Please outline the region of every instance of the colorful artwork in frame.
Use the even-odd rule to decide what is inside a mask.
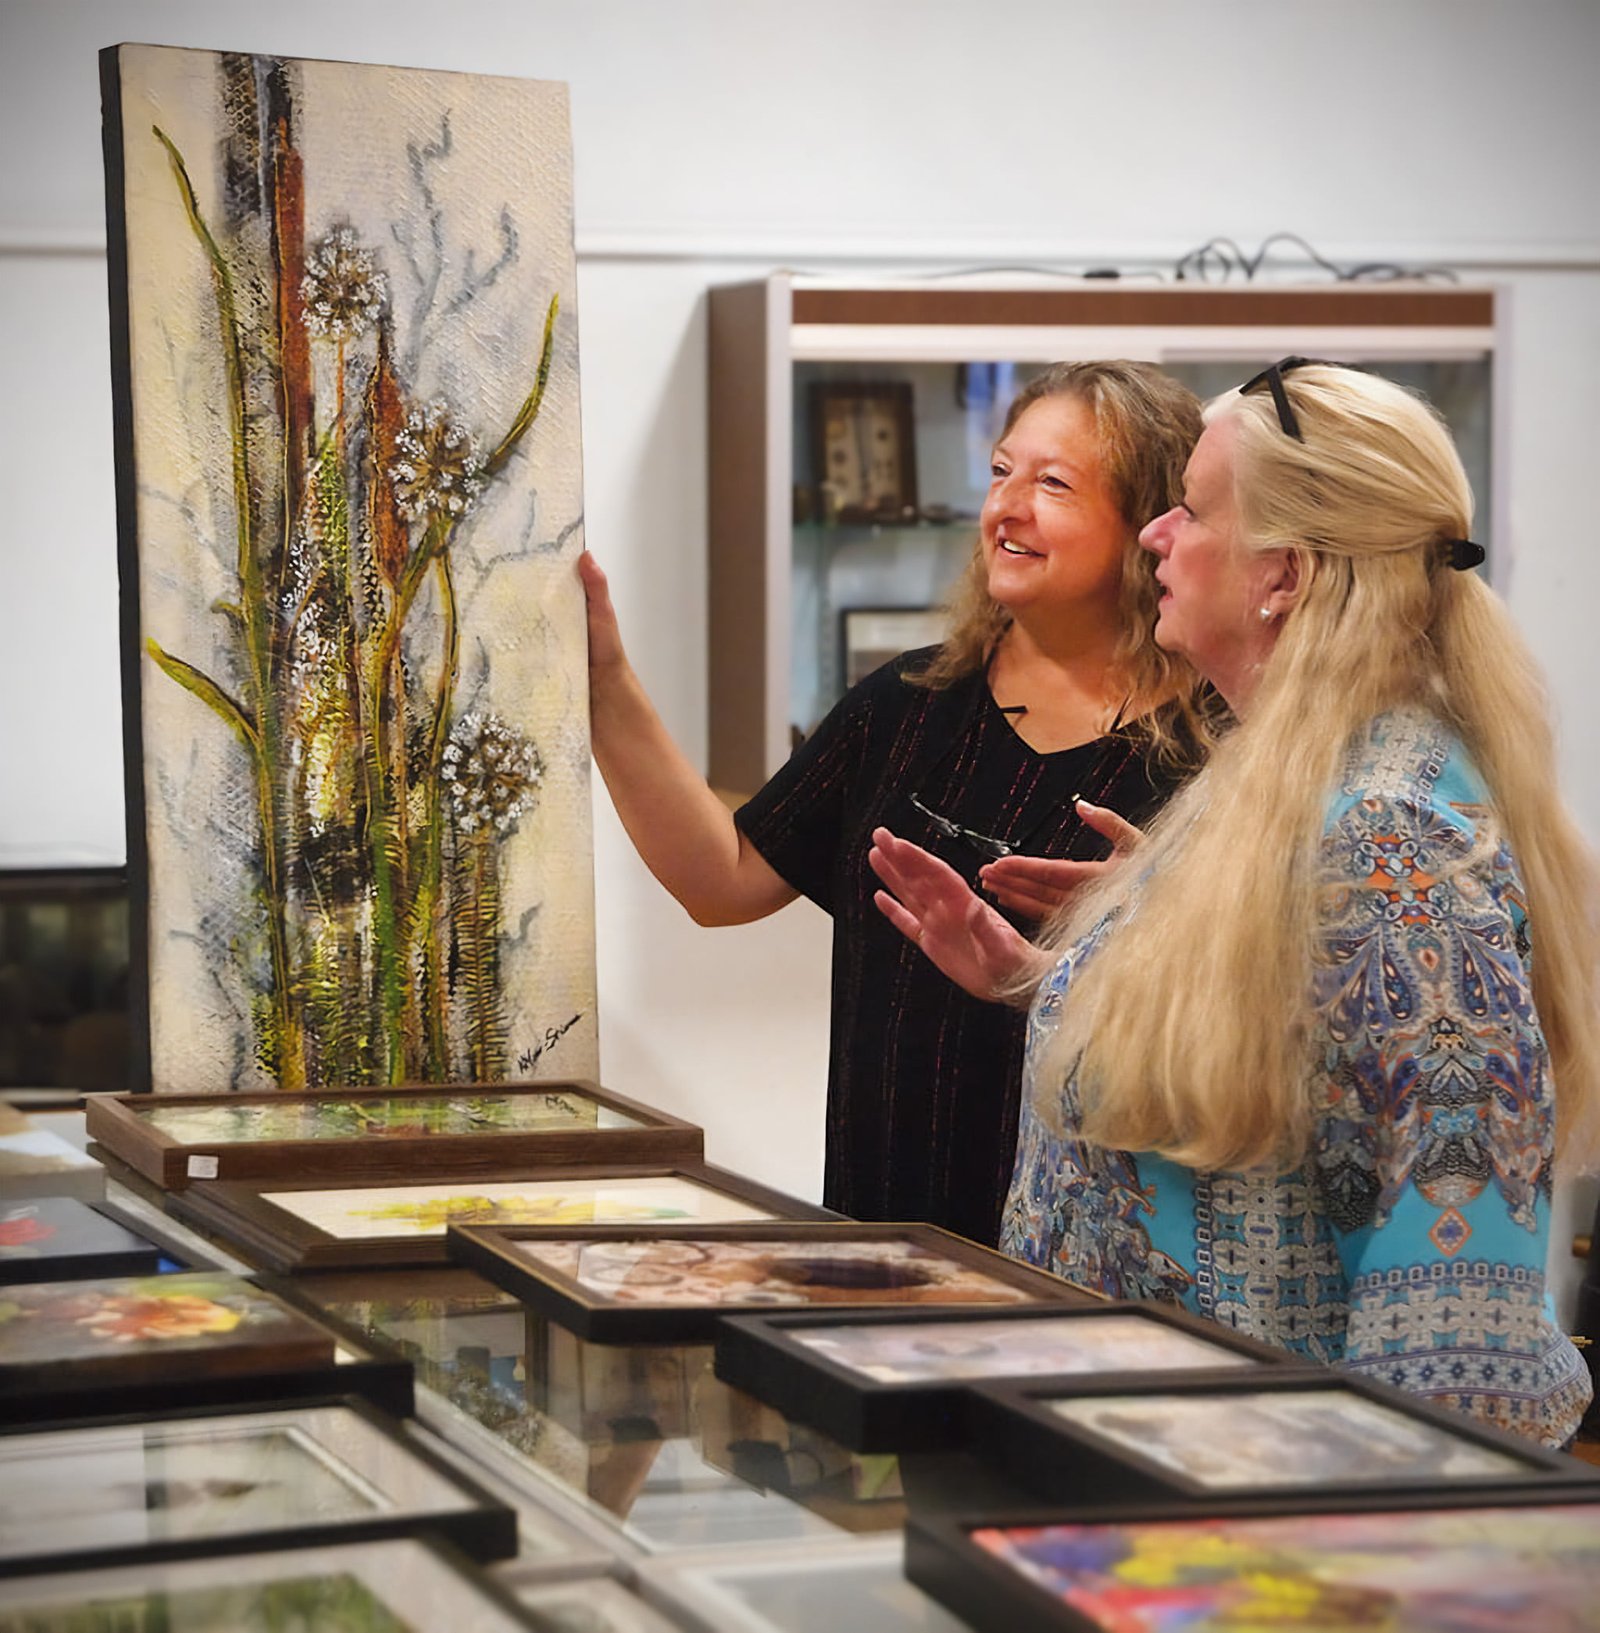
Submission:
[[[239,1277],[217,1272],[180,1272],[154,1276],[42,1283],[11,1287],[0,1293],[0,1395],[11,1395],[33,1383],[56,1389],[70,1380],[158,1378],[174,1383],[186,1376],[231,1371],[277,1371],[331,1364],[335,1347],[331,1335],[272,1296]]]
[[[1404,1628],[1407,1633],[1463,1633],[1467,1629],[1600,1630],[1600,1507],[1556,1506],[1335,1514],[973,1529],[970,1540],[997,1561],[1043,1589],[1080,1619],[1070,1625],[1125,1633],[1230,1633],[1239,1628]]]
[[[567,97],[561,84],[128,44],[103,53],[129,789],[135,993],[149,1047],[132,1083],[175,1092],[597,1075],[584,607],[573,568],[583,532]]]
[[[1125,1450],[1151,1460],[1208,1489],[1281,1488],[1393,1479],[1407,1482],[1526,1477],[1529,1461],[1450,1432],[1437,1424],[1345,1389],[1093,1396],[1040,1401],[1054,1415]]]
[[[50,1197],[0,1204],[0,1284],[65,1279],[78,1276],[94,1277],[152,1275],[159,1269],[160,1251],[154,1244],[74,1198]]]
[[[22,1578],[0,1583],[0,1629],[5,1633],[154,1633],[238,1633],[242,1629],[316,1629],[318,1633],[430,1633],[437,1629],[471,1629],[473,1633],[514,1633],[528,1626],[508,1595],[484,1573],[416,1538],[165,1562]]]
[[[29,1571],[93,1559],[106,1564],[113,1555],[142,1559],[202,1550],[210,1539],[230,1538],[232,1546],[278,1546],[289,1534],[302,1543],[309,1528],[338,1527],[353,1540],[425,1523],[446,1533],[476,1558],[493,1559],[515,1551],[516,1524],[508,1510],[407,1444],[388,1421],[349,1401],[274,1410],[177,1415],[0,1435],[0,1569],[26,1561]]]
[[[601,1177],[594,1179],[533,1180],[473,1186],[388,1186],[369,1195],[360,1191],[291,1191],[264,1193],[264,1200],[340,1240],[358,1240],[399,1234],[442,1236],[450,1223],[560,1225],[564,1224],[755,1220],[772,1217],[769,1212],[708,1186],[676,1177]]]

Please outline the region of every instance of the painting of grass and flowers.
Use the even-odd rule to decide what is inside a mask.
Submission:
[[[597,1076],[584,616],[573,564],[581,547],[582,493],[566,88],[527,80],[127,45],[103,53],[136,1010],[147,1014],[149,1051],[134,1084],[176,1091]]]

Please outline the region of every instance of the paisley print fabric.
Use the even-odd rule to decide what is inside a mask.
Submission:
[[[1380,716],[1352,745],[1327,816],[1312,1099],[1317,1112],[1311,1148],[1295,1172],[1197,1173],[1153,1154],[1106,1151],[1073,1138],[1078,1108],[1076,1081],[1062,1087],[1065,1137],[1052,1137],[1034,1111],[1039,1065],[1074,976],[1108,932],[1105,925],[1065,955],[1041,989],[1030,1018],[1022,1125],[1001,1248],[1112,1296],[1167,1299],[1309,1358],[1376,1377],[1552,1445],[1575,1431],[1591,1391],[1580,1356],[1555,1325],[1546,1290],[1554,1110],[1547,1052],[1530,991],[1532,950],[1522,880],[1465,750],[1435,717],[1409,709]]]

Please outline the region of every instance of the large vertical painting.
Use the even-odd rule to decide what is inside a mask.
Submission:
[[[569,126],[564,85],[480,76],[124,45],[103,54],[136,1011],[145,1010],[149,1051],[134,1077],[168,1091],[597,1076],[585,613],[573,563],[581,547],[582,501]]]

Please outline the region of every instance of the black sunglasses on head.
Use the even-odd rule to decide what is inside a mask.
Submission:
[[[1284,376],[1296,369],[1306,366],[1346,366],[1321,359],[1289,355],[1264,369],[1238,388],[1240,395],[1245,395],[1265,385],[1270,391],[1282,430],[1294,440],[1303,442],[1304,438],[1285,387]]]

